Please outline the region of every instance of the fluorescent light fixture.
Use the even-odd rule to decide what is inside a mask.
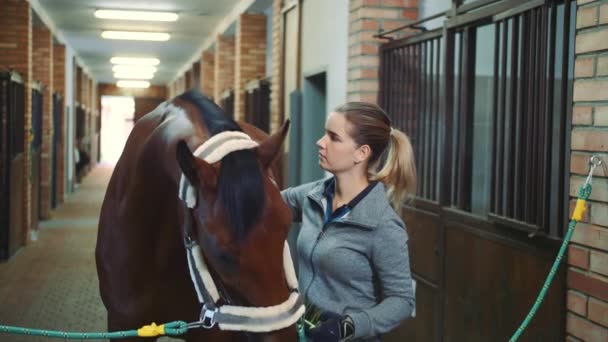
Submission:
[[[134,79],[141,80],[152,79],[154,76],[154,74],[150,73],[129,72],[128,72],[118,72],[113,74],[116,79]]]
[[[170,35],[168,33],[154,32],[146,32],[124,31],[102,31],[101,37],[107,39],[132,40],[157,41],[166,41],[170,39]]]
[[[112,57],[110,61],[112,64],[131,65],[149,65],[154,66],[159,64],[160,63],[159,59],[155,58],[148,58],[126,57]]]
[[[148,88],[151,84],[147,81],[127,80],[119,80],[116,85],[121,88]]]
[[[103,19],[133,20],[140,21],[153,21],[172,22],[177,20],[178,16],[176,13],[168,12],[135,11],[123,10],[111,10],[99,9],[94,12],[95,17]]]
[[[149,73],[155,73],[157,70],[157,68],[153,66],[144,66],[124,65],[115,65],[111,68],[113,72],[128,72]]]

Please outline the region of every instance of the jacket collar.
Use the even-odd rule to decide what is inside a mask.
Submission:
[[[362,198],[358,204],[351,210],[347,216],[335,222],[342,222],[342,223],[355,225],[369,229],[373,229],[377,227],[383,216],[386,208],[390,206],[386,194],[385,188],[383,182],[377,182],[377,183],[366,196]],[[322,210],[324,207],[322,201],[324,199],[325,181],[319,181],[306,196],[313,200]]]

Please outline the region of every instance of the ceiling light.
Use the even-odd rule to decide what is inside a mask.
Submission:
[[[126,72],[151,73],[155,73],[157,70],[157,68],[153,66],[147,66],[121,65],[115,65],[111,68],[113,72]]]
[[[103,19],[133,20],[142,21],[155,21],[172,22],[177,20],[179,16],[175,13],[167,12],[134,11],[116,10],[107,10],[99,9],[94,12],[95,17]]]
[[[170,39],[170,35],[168,33],[154,32],[145,32],[123,31],[103,31],[101,35],[102,38],[109,39],[132,40],[157,41],[166,41]]]
[[[120,80],[116,83],[117,87],[124,88],[148,88],[151,84],[147,81],[127,80]]]
[[[116,72],[118,73],[114,73],[114,77],[118,79],[139,79],[137,80],[146,79],[152,79],[154,76],[154,74],[150,73],[129,72],[128,72]]]
[[[152,66],[157,65],[160,63],[159,59],[155,58],[147,58],[125,57],[112,57],[110,61],[112,64],[135,65],[150,65]]]

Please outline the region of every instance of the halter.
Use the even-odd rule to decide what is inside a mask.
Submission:
[[[249,307],[229,305],[216,306],[220,298],[219,293],[203,257],[201,248],[195,240],[191,238],[191,218],[189,209],[194,208],[197,202],[197,193],[183,173],[180,180],[179,196],[185,205],[186,213],[184,220],[184,238],[190,274],[196,291],[198,299],[202,306],[199,321],[190,324],[189,326],[210,329],[217,325],[222,330],[252,332],[259,333],[279,330],[295,324],[305,311],[302,299],[298,291],[298,285],[288,245],[285,241],[283,252],[283,265],[290,294],[287,300],[280,304],[268,307]],[[236,151],[254,148],[259,145],[243,132],[231,131],[225,131],[215,135],[194,150],[194,155],[204,160],[208,163],[214,163],[221,160],[227,154]]]

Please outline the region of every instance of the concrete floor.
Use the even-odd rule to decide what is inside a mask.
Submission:
[[[94,255],[98,218],[103,196],[112,171],[111,167],[97,166],[83,181],[75,192],[69,196],[63,204],[53,212],[51,220],[41,221],[38,239],[19,251],[7,262],[0,263],[0,325],[7,325],[65,331],[88,332],[107,332],[105,308],[100,300]],[[56,339],[0,334],[0,342],[58,341],[63,339]],[[164,338],[158,341],[169,341],[173,339]]]

